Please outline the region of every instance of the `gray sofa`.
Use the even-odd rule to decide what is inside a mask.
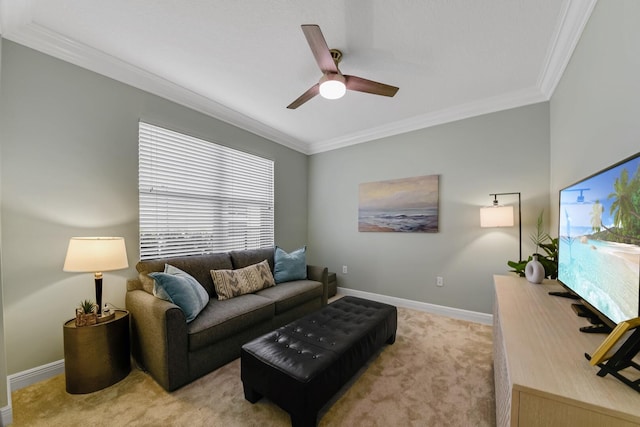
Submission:
[[[239,269],[268,259],[272,273],[274,269],[274,248],[267,248],[206,255],[171,258],[139,262],[136,266],[140,277],[127,281],[126,308],[131,315],[132,351],[135,361],[145,370],[166,390],[172,391],[202,376],[239,357],[241,346],[248,341],[322,307],[328,303],[328,268],[307,265],[307,279],[281,283],[254,293],[223,300],[217,298],[210,270]],[[210,297],[209,303],[192,322],[187,323],[182,311],[177,305],[153,296],[153,280],[146,273],[164,271],[165,262],[190,274],[205,288]]]

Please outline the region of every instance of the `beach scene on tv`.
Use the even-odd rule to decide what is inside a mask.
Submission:
[[[612,168],[608,169],[565,189],[560,191],[559,252],[559,264],[558,279],[573,290],[586,301],[615,323],[637,317],[640,294],[640,155]]]

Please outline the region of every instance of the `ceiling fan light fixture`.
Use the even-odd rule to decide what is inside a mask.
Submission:
[[[340,74],[326,74],[320,79],[319,86],[319,92],[322,97],[326,99],[338,99],[344,96],[346,92],[345,78]]]
[[[399,88],[374,81],[351,75],[344,76],[337,67],[342,57],[342,52],[336,49],[329,49],[325,39],[318,25],[307,24],[301,26],[313,55],[323,75],[320,80],[286,107],[290,109],[296,109],[319,94],[326,99],[338,99],[345,95],[347,89],[354,91],[390,97],[395,95]]]

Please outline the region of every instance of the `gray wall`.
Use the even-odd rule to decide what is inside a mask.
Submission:
[[[5,336],[8,374],[12,374],[63,358],[62,323],[74,316],[74,307],[84,298],[94,299],[93,274],[75,274],[62,272],[69,236],[116,235],[125,236],[130,266],[128,270],[105,273],[103,299],[123,308],[126,278],[135,277],[134,267],[138,257],[137,136],[138,119],[144,120],[272,159],[275,163],[276,243],[289,250],[307,243],[307,156],[181,106],[5,40],[2,47],[1,97],[0,102],[2,211],[1,215]]]
[[[490,192],[521,192],[523,213],[523,257],[535,250],[528,238],[542,209],[547,209],[549,196],[549,117],[548,102],[535,105],[477,117],[311,156],[309,184],[309,237],[312,253],[332,270],[338,273],[339,286],[401,298],[486,313],[491,313],[493,294],[492,274],[509,271],[505,261],[518,259],[518,227],[507,229],[480,229],[479,224],[479,207],[491,204]],[[440,231],[436,233],[390,233],[358,232],[358,185],[362,183],[432,174],[440,174]],[[517,206],[517,196],[505,196],[499,201]],[[436,275],[443,276],[445,285],[441,288],[435,287]],[[348,275],[341,274],[343,264],[348,266]]]
[[[640,151],[640,3],[636,0],[600,0],[596,6],[550,103],[551,143],[551,201],[555,229],[557,226],[558,193],[560,189]]]

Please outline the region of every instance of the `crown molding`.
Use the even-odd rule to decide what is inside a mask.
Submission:
[[[543,94],[550,100],[570,60],[574,50],[578,43],[585,27],[595,7],[597,0],[569,0],[564,11],[546,58],[545,63],[538,80],[538,86]]]
[[[446,109],[418,116],[343,136],[330,140],[314,143],[310,150],[310,154],[316,154],[370,141],[435,126],[473,117],[546,101],[549,99],[536,88],[532,88],[524,90],[517,91],[494,97],[480,100],[475,102],[459,105]]]
[[[30,23],[19,26],[3,35],[4,38],[81,67],[169,100],[225,122],[300,152],[308,155],[308,147],[304,143],[289,136],[248,116],[238,112],[215,101],[115,57],[66,37],[37,24]]]
[[[334,139],[312,143],[309,154],[315,154],[395,135],[507,109],[550,100],[564,72],[579,41],[583,31],[598,0],[568,0],[564,9],[535,88],[515,92],[466,104],[400,121],[339,137]]]
[[[451,122],[480,115],[549,100],[558,84],[594,8],[598,0],[568,0],[535,87],[461,105],[322,141],[304,142],[242,113],[238,112],[215,101],[117,58],[66,37],[33,22],[32,17],[32,1],[0,1],[0,28],[4,31],[2,37],[65,61],[177,103],[307,155],[315,154]]]

